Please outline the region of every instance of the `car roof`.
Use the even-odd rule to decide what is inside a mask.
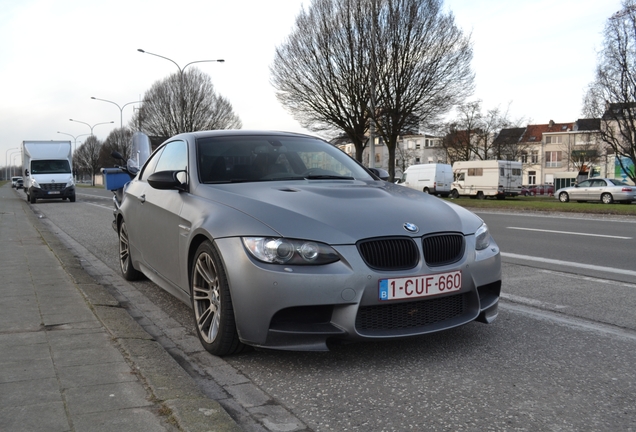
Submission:
[[[169,140],[175,139],[179,137],[192,137],[196,139],[209,137],[230,136],[276,136],[303,137],[321,139],[319,137],[306,134],[291,132],[267,130],[241,130],[231,129],[229,130],[214,130],[183,133],[170,138]]]

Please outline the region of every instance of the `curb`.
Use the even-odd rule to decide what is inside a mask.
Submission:
[[[140,326],[112,294],[103,286],[97,283],[82,267],[78,259],[39,219],[33,208],[26,212],[28,218],[43,240],[58,259],[62,267],[70,277],[87,302],[91,310],[106,329],[114,342],[151,395],[151,401],[158,405],[160,414],[166,417],[166,421],[181,430],[191,432],[206,432],[212,430],[222,432],[235,432],[243,431],[218,402],[205,396],[196,383],[168,352],[148,333]]]

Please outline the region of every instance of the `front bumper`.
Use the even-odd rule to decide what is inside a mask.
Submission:
[[[501,287],[501,263],[499,249],[494,240],[486,250],[474,252],[474,236],[468,236],[462,260],[450,265],[432,268],[426,267],[422,258],[416,268],[406,271],[385,272],[372,270],[363,261],[355,245],[334,247],[342,257],[342,261],[322,266],[284,266],[264,264],[251,258],[244,249],[239,238],[216,239],[216,243],[221,253],[228,276],[239,338],[246,344],[269,348],[299,350],[327,350],[327,341],[334,339],[355,340],[376,340],[409,337],[457,327],[476,320],[490,324],[497,316],[497,308]],[[379,300],[379,279],[407,277],[449,272],[462,270],[462,287],[458,292],[414,299],[385,301]]]
[[[52,186],[47,184],[43,184],[40,188],[31,187],[29,190],[29,194],[37,199],[52,199],[69,198],[75,196],[75,186],[65,187],[61,187],[54,184]]]

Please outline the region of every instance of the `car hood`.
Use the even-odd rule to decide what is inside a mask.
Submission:
[[[382,181],[319,181],[268,182],[215,185],[199,185],[195,194],[233,208],[256,219],[284,237],[308,239],[334,244],[351,244],[363,238],[406,235],[421,236],[428,233],[453,231],[472,235],[483,222],[476,215],[460,207],[424,193]],[[403,227],[407,222],[419,227],[418,233],[410,233]],[[240,232],[236,235],[260,235],[256,233]]]

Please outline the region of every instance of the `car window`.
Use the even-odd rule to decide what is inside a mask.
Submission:
[[[603,180],[597,179],[592,182],[592,187],[604,187],[606,186],[606,182]]]
[[[616,186],[629,186],[626,182],[613,179],[608,179],[609,183],[610,183]]]
[[[164,171],[176,171],[187,170],[187,147],[185,141],[173,141],[159,148],[149,159],[144,167],[139,180],[146,181],[149,176],[155,172]]]
[[[590,181],[592,180],[587,180],[580,182],[578,185],[578,187],[590,187],[592,182]]]
[[[162,153],[159,158],[155,171],[155,172],[164,171],[178,171],[187,169],[187,149],[185,141],[174,141],[165,145]]]

